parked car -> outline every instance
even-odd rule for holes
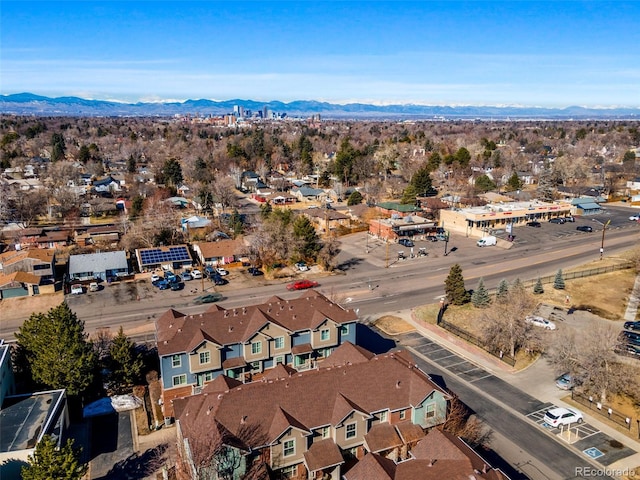
[[[564,390],[570,390],[574,388],[575,384],[574,378],[568,373],[565,373],[556,379],[556,385],[559,389]]]
[[[219,301],[223,298],[222,294],[215,292],[216,293],[211,293],[202,295],[195,298],[194,301],[195,304],[202,304],[211,303]]]
[[[543,328],[547,330],[556,330],[556,324],[542,317],[538,316],[526,316],[525,321],[535,326]]]
[[[633,345],[629,344],[622,346],[618,351],[618,353],[624,353],[640,357],[640,346]]]
[[[436,242],[438,241],[438,237],[436,236],[429,236],[428,235],[427,240],[432,242]]]
[[[565,223],[565,219],[560,217],[556,218],[551,218],[548,223],[563,224]]]
[[[575,409],[559,407],[547,411],[543,419],[546,424],[554,427],[558,427],[561,425],[567,425],[575,423],[579,424],[583,422],[583,414],[579,411]]]
[[[632,221],[640,221],[640,214],[636,214],[629,217],[629,220]]]
[[[532,227],[539,228],[541,227],[541,223],[537,221],[529,221],[531,222],[527,222],[526,225]]]
[[[399,244],[404,246],[407,247],[412,247],[414,246],[414,242],[412,240],[405,238],[401,238],[398,242]]]
[[[217,273],[222,276],[226,276],[230,273],[227,270],[221,267],[217,267],[216,270]]]
[[[70,291],[72,295],[76,295],[83,294],[84,292],[83,286],[79,284],[75,284],[71,286],[71,291]]]
[[[263,271],[256,267],[249,267],[247,270],[250,275],[254,276],[258,276],[263,275]]]
[[[640,344],[640,332],[636,332],[624,330],[620,333],[620,338],[624,340],[628,343]]]
[[[185,281],[189,281],[193,279],[193,277],[191,273],[187,271],[188,272],[183,272],[181,275],[182,280]]]
[[[193,269],[191,272],[191,277],[192,275],[193,279],[200,279],[202,278],[202,274],[200,270],[196,269]]]
[[[205,266],[204,269],[204,273],[205,277],[210,277],[215,274],[216,274],[216,270],[214,267],[210,266]]]
[[[569,222],[573,223],[575,222],[575,218],[572,216],[566,216],[568,217],[564,217],[565,222]]]
[[[296,269],[302,272],[304,271],[308,271],[309,269],[305,262],[299,262],[295,264]]]
[[[629,330],[640,330],[640,321],[629,321],[624,323],[624,329]]]
[[[593,232],[593,228],[591,226],[587,226],[581,225],[583,226],[578,226],[577,225],[576,230],[589,233]]]
[[[161,278],[158,274],[154,273],[151,276],[151,283],[154,284],[160,280]]]
[[[169,281],[162,279],[157,282],[156,282],[155,286],[160,290],[165,290],[169,289],[171,285]]]
[[[300,280],[287,285],[286,289],[291,290],[301,290],[315,287],[319,285],[318,282],[313,281],[309,280]]]
[[[89,285],[89,291],[92,292],[97,292],[99,289],[99,284],[96,282],[91,282]]]
[[[173,291],[178,291],[183,289],[184,287],[184,283],[182,282],[173,282],[171,283],[170,284],[170,289]]]

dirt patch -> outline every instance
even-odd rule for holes
[[[54,294],[51,294],[23,297],[3,299],[0,303],[0,318],[27,318],[33,313],[45,313],[50,309],[59,305],[64,301],[64,295],[61,291]]]
[[[374,326],[389,335],[397,335],[413,331],[416,329],[413,326],[401,318],[394,316],[388,315],[381,317],[374,322],[373,323]]]

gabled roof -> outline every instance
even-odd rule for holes
[[[241,237],[234,239],[225,239],[214,242],[200,242],[196,244],[198,247],[202,255],[206,259],[210,258],[229,257],[238,254],[244,249],[244,243]]]
[[[325,368],[357,363],[361,363],[369,361],[369,360],[376,355],[365,349],[350,342],[345,342],[335,349],[332,354],[320,362],[320,366]]]
[[[27,250],[22,250],[16,251],[14,250],[5,252],[0,255],[0,262],[4,265],[10,265],[26,259],[32,259],[47,263],[52,263],[55,255],[55,249],[29,249]]]
[[[241,418],[244,425],[252,427],[264,443],[249,443],[251,447],[256,448],[272,442],[289,427],[307,431],[329,425],[335,425],[353,411],[359,411],[366,415],[388,409],[392,411],[410,407],[412,396],[425,397],[435,390],[445,394],[426,374],[407,361],[405,356],[394,350],[386,354],[374,356],[369,361],[338,367],[322,368],[296,373],[275,379],[267,379],[237,386],[225,391],[207,395],[205,401],[202,394],[180,400],[181,408],[175,411],[184,435],[196,434],[202,422],[207,422],[211,414],[210,408],[215,408],[215,419],[236,436],[240,436]],[[417,390],[421,383],[421,391]]]
[[[239,380],[233,379],[223,374],[217,376],[214,380],[206,384],[203,389],[201,393],[215,393],[226,392],[242,384]]]
[[[0,287],[13,283],[21,283],[33,285],[39,285],[42,278],[39,276],[26,272],[21,271],[17,271],[10,274],[0,274]]]
[[[158,351],[160,355],[187,352],[195,336],[205,335],[219,345],[228,345],[246,342],[258,332],[264,325],[269,323],[280,326],[291,332],[311,330],[318,324],[318,319],[328,318],[338,324],[348,323],[358,321],[355,311],[344,309],[316,291],[308,291],[301,294],[297,299],[285,300],[273,296],[267,303],[232,309],[211,308],[202,314],[178,316],[178,312],[162,315],[156,322],[156,330],[158,341]]]
[[[387,423],[380,423],[372,426],[365,436],[365,442],[368,450],[373,453],[383,452],[381,451],[389,450],[402,445],[403,443],[394,425]]]
[[[339,448],[332,439],[323,439],[325,440],[315,441],[304,454],[304,462],[308,470],[312,472],[333,467],[345,463]]]
[[[372,479],[381,480],[393,480],[395,476],[396,466],[394,461],[377,454],[368,454],[353,467],[343,476],[345,480],[368,480]]]

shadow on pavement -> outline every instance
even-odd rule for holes
[[[384,353],[396,347],[396,342],[379,334],[379,333],[366,325],[358,323],[356,329],[356,337],[358,345],[376,354]]]
[[[147,450],[141,454],[134,453],[127,458],[116,463],[110,471],[105,475],[95,480],[115,480],[120,479],[139,480],[148,477],[161,468],[165,461],[164,454],[167,450],[168,444],[162,444],[157,447]]]

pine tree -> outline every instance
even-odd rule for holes
[[[556,274],[554,281],[553,288],[559,290],[564,290],[565,288],[565,283],[563,277],[562,269],[559,269]]]
[[[121,326],[117,334],[113,339],[109,348],[110,360],[110,378],[113,388],[120,393],[124,393],[139,381],[142,373],[143,363],[141,356],[136,350],[135,344],[125,335]]]
[[[469,300],[469,292],[465,289],[464,280],[462,273],[462,270],[459,264],[454,264],[451,268],[448,276],[445,280],[445,293],[450,304],[457,305],[461,305],[467,303]]]
[[[491,301],[490,297],[485,287],[483,278],[480,278],[477,289],[474,290],[471,296],[471,301],[474,306],[478,308],[484,308],[490,305]]]
[[[45,435],[39,443],[37,444],[33,454],[28,457],[26,466],[22,467],[21,474],[23,480],[46,480],[50,479],[63,480],[80,480],[86,473],[88,469],[88,465],[80,462],[81,448],[77,449],[73,449],[73,441],[70,439],[58,450],[55,441],[50,435]]]
[[[293,235],[297,243],[297,253],[300,259],[313,259],[315,260],[319,251],[322,246],[320,242],[315,228],[308,218],[301,215],[296,217],[293,223]]]
[[[544,293],[544,289],[540,278],[538,276],[538,278],[535,285],[533,290],[534,294],[539,294],[537,295]]]
[[[506,279],[502,279],[499,283],[497,287],[496,294],[496,300],[501,302],[506,300],[508,296],[509,290],[509,285]]]
[[[25,362],[26,368],[35,382],[48,388],[57,389],[65,388],[68,394],[74,396],[80,395],[92,384],[97,363],[96,355],[84,331],[84,322],[78,319],[74,312],[64,302],[58,306],[51,309],[45,314],[41,313],[34,313],[25,321],[16,334],[18,345],[18,354]]]

